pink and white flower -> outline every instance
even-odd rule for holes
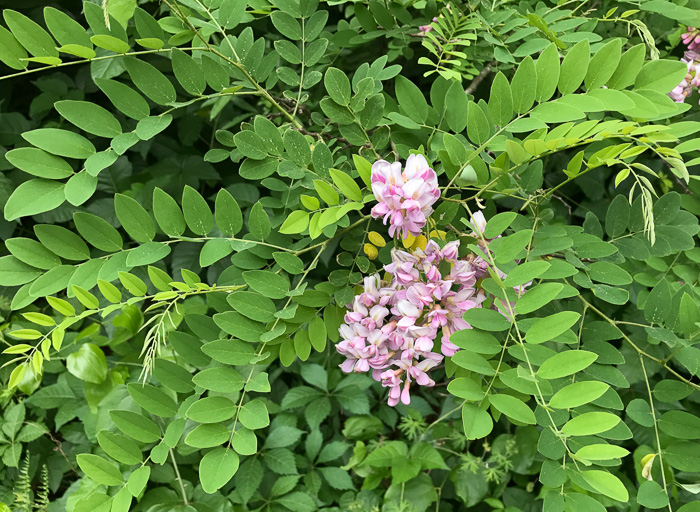
[[[379,160],[373,164],[371,172],[371,186],[378,203],[371,211],[373,218],[382,218],[384,224],[389,224],[389,235],[393,237],[398,232],[404,240],[410,235],[418,236],[425,225],[427,218],[433,211],[432,206],[440,196],[436,173],[428,164],[424,156],[415,154],[409,156],[402,170],[400,162],[390,163],[384,160]]]

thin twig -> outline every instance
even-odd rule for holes
[[[465,94],[472,94],[483,80],[490,74],[492,67],[496,67],[498,61],[494,60],[487,64],[477,76],[476,76],[465,90]]]

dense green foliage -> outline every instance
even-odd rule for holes
[[[26,3],[19,11],[4,9],[0,38],[0,165],[1,239],[0,260],[2,364],[0,510],[89,512],[128,511],[482,511],[700,511],[700,308],[698,228],[700,182],[694,174],[700,155],[697,95],[677,104],[667,94],[687,76],[680,36],[688,26],[700,26],[700,0],[463,2],[392,0],[112,0],[103,2]],[[392,259],[387,227],[371,217],[370,167],[379,158],[404,161],[412,151],[424,154],[439,176],[441,195],[426,233],[481,253],[467,225],[471,214],[483,209],[491,252],[482,256],[508,276],[492,273],[479,286],[513,305],[514,321],[488,308],[469,310],[464,317],[474,328],[453,336],[461,351],[430,373],[437,386],[414,389],[410,405],[387,406],[387,390],[366,374],[343,374],[334,344],[357,285]],[[512,288],[533,281],[522,298]]]

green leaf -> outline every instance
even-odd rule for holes
[[[105,298],[110,302],[114,304],[121,302],[122,295],[120,290],[115,286],[111,283],[108,282],[101,279],[98,279],[97,283],[100,291]]]
[[[74,296],[88,309],[95,309],[95,310],[99,308],[99,301],[93,294],[81,287],[76,285],[72,285],[71,290]]]
[[[577,322],[581,316],[579,313],[571,311],[563,311],[543,318],[539,318],[528,330],[525,336],[525,340],[530,343],[539,344],[553,339],[565,332]]]
[[[254,350],[251,344],[239,340],[231,339],[222,339],[207,343],[202,346],[201,351],[213,359],[221,363],[235,365],[244,365],[248,364],[254,355]]]
[[[234,142],[239,151],[246,157],[256,160],[260,160],[264,159],[269,155],[264,141],[258,134],[251,130],[244,130],[234,135]]]
[[[502,72],[498,72],[492,83],[488,105],[489,109],[489,114],[495,124],[499,126],[505,126],[511,120],[513,112],[513,100],[511,91],[511,87],[508,80]]]
[[[574,417],[565,424],[561,429],[564,434],[571,436],[584,436],[593,435],[608,431],[617,425],[620,421],[620,417],[608,412],[589,412]]]
[[[583,370],[592,364],[599,357],[595,353],[582,350],[565,350],[549,358],[543,362],[538,371],[538,375],[545,379],[555,379],[568,376]],[[530,328],[535,329],[536,324]],[[553,315],[547,318],[552,318]]]
[[[510,395],[502,394],[498,394],[489,396],[489,400],[492,406],[505,415],[514,420],[526,424],[535,424],[536,420],[535,415],[527,404]]]
[[[340,105],[347,106],[349,103],[351,95],[351,88],[349,79],[344,72],[337,68],[329,67],[326,71],[324,78],[324,84],[329,95],[334,101]]]
[[[257,270],[243,272],[243,277],[245,281],[251,288],[264,296],[274,299],[280,299],[286,297],[289,287],[288,281],[280,275],[269,271]]]
[[[185,439],[185,443],[189,446],[196,448],[209,448],[218,446],[228,441],[231,436],[231,433],[226,426],[219,423],[215,423],[213,424],[202,424],[198,425],[189,433]]]
[[[645,480],[639,487],[637,495],[637,502],[642,506],[653,509],[658,509],[666,507],[669,502],[669,497],[663,489],[660,484],[652,480]]]
[[[563,95],[574,93],[579,87],[583,81],[589,67],[590,51],[590,47],[588,39],[583,39],[574,45],[568,52],[561,64],[561,70],[558,83],[558,90]]]
[[[186,226],[182,211],[177,203],[168,193],[155,186],[153,193],[153,210],[155,218],[163,232],[167,235],[173,237],[178,237],[184,233]]]
[[[118,110],[127,116],[137,120],[140,120],[150,115],[150,108],[147,102],[142,96],[127,85],[121,83],[116,81],[102,78],[96,78],[95,83],[109,99]]]
[[[482,329],[488,331],[504,331],[509,329],[511,325],[511,322],[498,312],[494,310],[482,308],[473,308],[464,313],[463,318],[474,328]]]
[[[509,272],[504,282],[505,286],[512,287],[519,286],[533,280],[546,272],[550,268],[551,264],[543,260],[525,262],[519,265]]]
[[[83,343],[78,351],[68,355],[66,362],[66,367],[71,374],[83,381],[95,384],[101,384],[106,379],[108,370],[106,359],[102,349],[91,343]]]
[[[557,391],[550,401],[550,406],[557,409],[569,409],[577,407],[593,401],[599,398],[608,390],[610,386],[603,382],[587,381],[573,383]]]
[[[522,60],[515,73],[511,82],[512,99],[514,111],[520,114],[525,113],[531,109],[535,100],[537,89],[536,83],[538,79],[534,61],[530,56]]]
[[[36,57],[58,57],[58,52],[56,49],[56,44],[52,37],[39,25],[29,18],[18,12],[6,8],[3,12],[3,16],[9,28],[18,41],[26,48],[28,52]]]
[[[621,58],[622,39],[613,39],[597,51],[591,60],[584,80],[585,85],[587,90],[597,89],[604,85],[612,76],[617,68]]]
[[[362,201],[362,196],[360,188],[357,184],[354,179],[353,179],[345,173],[336,169],[330,169],[330,173],[334,183],[339,190],[349,199],[356,201]]]
[[[187,184],[183,189],[182,204],[182,208],[187,226],[196,234],[203,236],[208,234],[213,228],[213,222],[212,213],[205,199],[194,189]]]
[[[202,70],[198,63],[189,55],[179,49],[175,48],[171,51],[172,61],[172,65],[175,76],[182,87],[190,94],[197,96],[201,95],[206,87],[206,81]]]
[[[97,34],[90,37],[90,41],[96,46],[112,52],[124,54],[129,52],[130,48],[129,44],[121,39],[108,34]]]
[[[490,136],[490,127],[487,116],[478,105],[472,101],[469,102],[467,121],[467,133],[470,140],[474,143],[480,145],[486,143]]]
[[[47,249],[42,245],[33,239],[19,238],[10,238],[5,241],[5,245],[12,255],[25,264],[42,269],[48,270],[61,264],[60,258]]]
[[[273,252],[273,257],[277,264],[284,270],[290,274],[294,274],[294,275],[302,273],[304,269],[304,264],[302,260],[298,257],[288,252]]]
[[[198,400],[190,405],[186,412],[186,417],[200,423],[216,423],[227,420],[233,416],[236,411],[236,405],[228,398],[220,396],[210,396]]]
[[[84,239],[96,248],[108,252],[115,252],[122,250],[123,242],[121,236],[118,231],[102,218],[92,214],[83,212],[77,212],[72,216],[77,230]]]
[[[557,47],[555,43],[551,43],[540,55],[536,62],[536,74],[537,78],[536,95],[536,100],[541,103],[550,99],[556,90],[560,77],[560,65]]]
[[[468,98],[464,91],[464,88],[460,82],[454,81],[447,91],[445,98],[445,118],[450,129],[455,133],[460,133],[464,131],[467,125],[468,103]],[[369,180],[364,180],[367,185],[370,185]]]
[[[337,205],[339,201],[339,197],[337,193],[333,188],[333,187],[324,181],[320,180],[314,180],[313,183],[314,187],[320,198],[330,206]]]
[[[493,421],[487,410],[483,409],[475,403],[466,403],[462,408],[462,419],[464,431],[467,438],[471,440],[483,438],[489,435],[493,429]]]
[[[22,133],[22,137],[30,143],[37,147],[55,155],[72,158],[82,159],[86,159],[96,152],[94,145],[86,138],[76,133],[71,131],[52,128],[41,128]]]
[[[91,454],[79,454],[76,459],[78,464],[88,477],[99,484],[110,486],[116,486],[123,484],[123,478],[121,473],[118,468],[111,463],[99,456]]]
[[[243,223],[242,213],[238,204],[231,194],[226,189],[221,189],[217,195],[215,205],[215,218],[217,226],[226,236],[233,237],[241,230]]]
[[[517,302],[514,309],[517,314],[526,314],[537,310],[554,300],[564,288],[564,285],[559,283],[543,283],[536,286],[529,288],[525,294]]]
[[[129,492],[134,496],[139,496],[143,491],[149,479],[150,475],[150,466],[142,466],[133,471],[129,477],[127,485]]]
[[[214,238],[207,241],[202,248],[200,253],[199,262],[201,267],[207,267],[227,256],[233,252],[233,248],[230,241],[222,238]]]
[[[168,114],[163,114],[159,116],[151,116],[140,119],[136,127],[135,134],[142,140],[149,140],[167,128],[172,121],[172,115]]]
[[[43,13],[46,24],[51,33],[60,45],[71,45],[69,44],[79,45],[90,48],[91,44],[89,36],[86,30],[72,18],[63,12],[52,7],[45,7]]]
[[[118,277],[121,283],[128,292],[137,297],[145,295],[147,288],[146,284],[141,279],[134,275],[127,272],[118,272]]]
[[[484,237],[488,239],[495,238],[508,228],[518,215],[514,212],[502,212],[489,219],[484,230]]]
[[[263,401],[259,399],[255,399],[248,402],[241,407],[239,417],[241,424],[251,430],[261,429],[267,427],[270,423],[268,411]]]
[[[40,178],[55,179],[62,179],[73,175],[73,169],[66,161],[59,157],[48,153],[40,149],[28,147],[23,148],[16,148],[5,153],[5,158],[14,166],[28,173]]]
[[[131,79],[138,89],[142,91],[149,99],[160,105],[166,105],[176,101],[176,92],[174,87],[170,81],[159,71],[152,65],[142,60],[132,57],[127,57],[123,59]]]
[[[646,46],[643,42],[630,48],[623,54],[617,67],[611,78],[608,81],[607,85],[612,89],[623,89],[635,83],[636,78],[643,66],[645,58],[645,52]]]
[[[202,371],[193,377],[193,381],[196,385],[208,390],[224,393],[234,393],[242,389],[244,385],[243,377],[234,369],[227,367],[219,367],[215,368],[210,368]]]
[[[226,311],[214,315],[214,320],[219,327],[226,332],[240,339],[251,342],[258,342],[266,330],[263,324],[254,321],[234,311]]]
[[[403,113],[416,122],[420,124],[424,123],[427,119],[429,111],[429,107],[421,90],[410,80],[401,75],[397,75],[395,81],[395,88],[396,98]]]
[[[218,448],[207,453],[202,459],[199,465],[199,474],[202,488],[207,494],[212,494],[229,482],[239,468],[239,457],[231,448]]]
[[[497,263],[507,263],[513,260],[527,248],[531,241],[533,235],[532,230],[528,229],[520,230],[506,237],[498,239],[498,245],[493,249],[495,257]]]
[[[285,149],[292,161],[300,166],[305,167],[310,163],[312,155],[309,144],[304,136],[299,132],[295,130],[287,130],[284,134],[283,141]]]
[[[28,64],[27,59],[27,54],[23,46],[21,45],[10,31],[1,26],[0,27],[0,61],[12,69],[18,70],[22,70],[26,68]]]
[[[688,72],[687,64],[676,60],[659,59],[647,62],[642,68],[635,80],[635,89],[648,89],[660,92],[666,94],[679,84]]]
[[[65,200],[64,190],[65,186],[60,182],[38,178],[29,180],[22,183],[15,189],[7,200],[4,210],[4,216],[6,220],[11,221],[22,217],[34,215],[55,209],[61,205]]]
[[[621,458],[629,454],[629,451],[619,446],[607,444],[593,444],[584,446],[577,451],[576,456],[586,460],[609,460]]]
[[[248,222],[249,232],[257,239],[262,240],[268,237],[271,231],[271,225],[269,217],[260,201],[254,204],[250,211]]]
[[[103,137],[112,138],[122,133],[122,129],[118,120],[107,110],[100,106],[90,102],[85,101],[63,100],[55,103],[54,106],[61,116],[79,128],[89,133]]]
[[[130,438],[104,430],[97,434],[97,440],[100,446],[107,454],[118,462],[129,465],[140,464],[143,460],[141,451],[135,443]]]
[[[658,425],[662,432],[677,439],[685,439],[689,440],[696,439],[700,439],[700,418],[687,412],[679,410],[672,410],[664,413],[658,420]]]
[[[606,471],[598,470],[589,470],[581,472],[583,479],[598,492],[615,500],[625,503],[629,501],[629,495],[626,488],[619,478]]]
[[[57,255],[68,260],[80,261],[89,259],[90,255],[90,250],[83,240],[77,235],[67,229],[60,226],[44,224],[34,225],[34,231],[39,241],[47,249]]]
[[[257,115],[254,120],[254,125],[255,133],[261,137],[265,143],[268,151],[277,155],[281,155],[284,149],[284,143],[278,127],[264,116]]]
[[[308,227],[309,221],[309,213],[299,210],[290,213],[279,229],[280,233],[287,234],[295,234],[302,233]]]
[[[151,217],[148,213],[137,201],[130,197],[122,194],[116,194],[114,197],[115,212],[121,224],[129,235],[135,240],[139,242],[147,242],[152,241],[155,235],[155,225]]]
[[[118,429],[128,436],[138,441],[146,443],[152,443],[158,441],[161,437],[161,431],[153,421],[135,412],[119,410],[111,410],[109,413],[111,419]]]
[[[173,399],[160,389],[150,385],[139,383],[128,383],[127,388],[129,394],[134,400],[138,404],[147,411],[157,416],[168,418],[174,416],[177,412],[178,406]]]

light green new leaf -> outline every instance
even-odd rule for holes
[[[563,433],[570,436],[586,436],[593,435],[608,431],[617,425],[621,421],[619,417],[614,414],[607,412],[589,412],[574,417],[565,424],[562,428]]]
[[[349,199],[356,201],[361,201],[362,199],[361,189],[353,179],[345,173],[336,169],[330,169],[330,173],[334,183],[339,190]]]
[[[324,181],[320,180],[314,180],[313,182],[315,190],[319,194],[320,198],[330,206],[337,205],[339,201],[339,197],[337,192],[333,188],[333,187]]]
[[[576,452],[576,456],[586,460],[609,460],[621,458],[629,454],[629,451],[619,446],[607,444],[594,444],[590,445],[587,445],[581,448]]]
[[[290,213],[279,229],[280,233],[287,234],[296,234],[301,233],[308,227],[309,219],[309,214],[310,213],[298,210]]]
[[[593,401],[599,398],[608,390],[610,386],[604,382],[592,381],[582,381],[573,383],[557,391],[550,401],[550,406],[557,409],[569,409],[577,407]]]

